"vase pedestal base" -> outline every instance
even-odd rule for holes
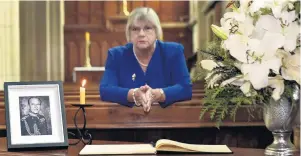
[[[292,143],[290,139],[290,137],[292,133],[290,132],[273,132],[272,135],[273,133],[274,140],[272,144],[268,146],[265,150],[265,155],[270,156],[287,156],[294,155],[297,151],[296,147]]]

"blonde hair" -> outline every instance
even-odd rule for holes
[[[127,23],[126,28],[126,38],[129,43],[130,41],[130,29],[134,22],[138,21],[136,20],[148,21],[152,23],[155,27],[155,31],[157,36],[157,39],[160,39],[162,36],[162,28],[160,22],[160,20],[157,14],[152,8],[144,7],[140,7],[135,9],[130,13]]]

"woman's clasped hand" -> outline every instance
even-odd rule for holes
[[[136,106],[142,106],[144,111],[145,112],[149,112],[151,108],[152,104],[157,104],[163,100],[164,98],[162,93],[161,95],[160,89],[154,89],[147,85],[144,85],[139,88],[135,88],[133,91],[133,98]]]

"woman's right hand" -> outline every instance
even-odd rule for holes
[[[140,89],[144,94],[145,100],[145,105],[143,105],[144,112],[148,112],[147,113],[150,111],[151,107],[150,100],[149,102],[150,99],[148,97],[147,92],[152,88],[147,85],[143,85],[145,86],[141,86]]]
[[[147,104],[147,100],[145,95],[145,91],[144,93],[140,88],[138,88],[134,90],[134,97],[132,97],[136,99],[134,100],[136,105],[138,106],[142,106],[141,105],[145,108],[145,107]]]

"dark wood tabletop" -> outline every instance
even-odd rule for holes
[[[40,155],[47,156],[77,156],[81,150],[84,146],[82,143],[80,143],[76,145],[71,145],[66,149],[59,149],[39,150],[38,148],[34,151],[27,151],[9,152],[7,151],[6,138],[0,138],[0,156],[36,156]],[[187,154],[185,155],[202,156],[264,156],[264,149],[244,148],[240,148],[230,147],[230,148],[233,152],[233,154]],[[111,141],[94,140],[92,144],[129,144],[129,142]],[[70,143],[77,141],[73,139],[69,139],[69,143]],[[299,156],[301,154],[297,152],[295,156]],[[161,155],[163,154],[159,154],[162,156],[166,156],[167,154]],[[183,156],[183,154],[180,155]]]

